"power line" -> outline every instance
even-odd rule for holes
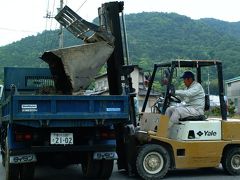
[[[29,33],[38,33],[36,31],[24,30],[14,29],[8,28],[0,27],[0,30],[11,31],[16,32]]]
[[[49,30],[47,29],[52,30],[53,21],[53,17],[52,15],[54,14],[55,6],[55,0],[53,1],[52,10],[48,10],[50,9],[49,0],[48,1],[47,8],[46,13],[47,11],[46,15],[45,19],[46,17],[45,31]],[[43,52],[46,47],[47,43],[47,39],[51,39],[53,38],[52,36],[54,35],[47,35],[49,34],[45,32],[43,40],[44,46],[43,45],[43,49],[44,47]],[[48,23],[49,21],[47,20],[50,20],[50,24],[48,29]]]
[[[78,12],[88,0],[85,0],[77,10],[76,12]]]

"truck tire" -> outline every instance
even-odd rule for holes
[[[6,138],[2,137],[5,135],[3,135],[3,131],[1,128],[1,130],[0,134],[1,132],[0,136],[2,136],[1,141],[1,145],[0,143],[1,149],[2,163],[3,167],[5,167],[5,159],[6,155],[5,150],[6,148],[5,147],[6,143],[5,142]]]
[[[93,179],[97,179],[99,177],[101,168],[101,161],[99,160],[94,160],[93,157],[92,153],[88,153],[86,157],[82,163],[82,169],[83,175],[87,178]]]
[[[2,166],[5,167],[5,163],[6,159],[5,161],[6,157],[5,144],[3,148],[3,146],[1,146],[1,150],[2,162]]]
[[[10,164],[10,155],[8,143],[8,139],[6,136],[5,149],[5,174],[6,180],[18,180],[19,178],[20,173],[20,169],[18,164]]]
[[[5,154],[2,153],[2,166],[5,167]]]
[[[32,180],[34,179],[35,163],[25,163],[27,164],[22,164],[20,167],[20,180]]]
[[[143,179],[148,180],[155,180],[160,179],[164,177],[168,171],[170,166],[170,156],[167,150],[163,146],[154,144],[148,144],[140,148],[140,149],[137,155],[136,165],[138,173]]]
[[[101,167],[100,174],[99,178],[102,179],[109,179],[112,173],[113,168],[114,164],[114,161],[112,160],[101,160]]]
[[[228,151],[224,153],[222,160],[222,166],[223,168],[228,174],[233,175],[240,175],[240,147],[234,147],[228,150]]]

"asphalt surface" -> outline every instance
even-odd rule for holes
[[[204,168],[192,170],[177,170],[171,171],[166,175],[165,179],[170,180],[186,179],[189,180],[239,180],[240,176],[234,176],[226,175],[224,171],[223,171],[221,167],[217,168]],[[36,167],[35,175],[35,179],[33,180],[54,180],[52,179],[59,180],[83,180],[85,179],[82,174],[80,165],[73,165],[67,167],[63,169],[53,169],[55,168],[44,166],[46,167]],[[115,162],[114,170],[110,179],[111,180],[121,180],[125,179],[132,180],[139,180],[142,178],[136,177],[129,177],[125,171],[119,171],[118,172],[117,167]],[[5,180],[5,174],[4,167],[0,164],[0,180]],[[0,163],[1,163],[2,159],[0,157]]]

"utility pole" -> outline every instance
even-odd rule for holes
[[[59,48],[63,48],[63,27],[60,23],[60,27],[59,38]],[[63,7],[63,0],[60,0],[60,6],[59,11],[61,11]]]
[[[208,93],[210,97],[210,85],[209,72],[209,66],[208,68],[208,85],[207,83],[208,89]]]

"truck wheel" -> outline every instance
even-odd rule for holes
[[[143,179],[148,180],[156,180],[164,177],[168,171],[168,170],[170,166],[170,156],[167,150],[163,147],[159,145],[151,144],[147,144],[140,149],[138,154],[137,156],[136,165],[138,173]]]
[[[6,153],[5,154],[6,150],[5,152],[6,148],[5,147],[6,143],[5,140],[7,139],[2,137],[1,140],[1,146],[0,144],[1,148],[2,164],[4,168],[5,167],[5,163]],[[2,129],[1,132],[0,133],[2,133]]]
[[[240,147],[235,147],[233,148],[232,148],[225,153],[224,153],[222,161],[222,164],[223,168],[228,174],[233,175],[240,175]]]
[[[1,148],[3,149],[1,149],[2,163],[3,167],[5,167],[5,165],[6,159],[5,161],[6,157],[6,154],[4,149],[6,148],[2,147]]]
[[[114,161],[112,160],[101,160],[101,167],[100,174],[99,178],[102,179],[109,179],[112,173],[113,168],[114,164]]]
[[[33,180],[34,178],[35,163],[25,163],[27,164],[22,164],[20,168],[20,180]]]
[[[5,156],[2,152],[2,166],[5,167]]]
[[[82,169],[83,175],[87,178],[98,178],[100,173],[101,165],[101,161],[99,160],[94,160],[93,157],[92,153],[89,153],[82,163]]]
[[[19,175],[20,171],[19,166],[18,164],[10,164],[10,155],[8,143],[8,139],[6,137],[5,148],[5,172],[6,180],[17,180],[19,179]]]

